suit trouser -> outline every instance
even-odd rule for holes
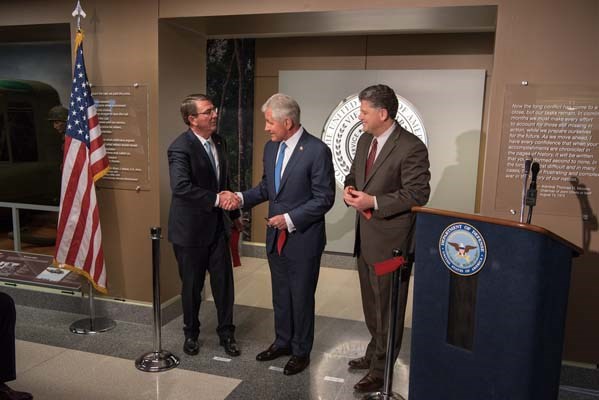
[[[276,339],[274,344],[280,347],[290,347],[293,355],[300,356],[308,356],[312,349],[314,338],[315,294],[319,273],[321,255],[299,259],[290,259],[284,255],[280,256],[275,253],[268,253],[268,260],[271,273],[272,293]]]
[[[217,333],[221,339],[233,336],[235,328],[233,324],[234,284],[232,266],[227,237],[223,234],[218,235],[214,243],[208,246],[196,247],[181,246],[173,244],[175,255],[178,262],[180,276],[182,284],[181,292],[183,309],[184,333],[186,338],[197,338],[200,331],[199,313],[201,301],[201,295],[204,285],[206,270],[210,275],[210,283],[217,312],[218,324]]]
[[[364,315],[367,327],[371,335],[371,339],[367,347],[365,356],[371,360],[369,374],[383,379],[387,346],[387,338],[389,325],[390,299],[392,280],[392,273],[380,276],[376,275],[373,266],[367,264],[361,255],[358,258],[358,268]],[[394,363],[397,358],[401,347],[410,276],[411,272],[411,264],[403,270],[400,279],[400,287],[399,308],[395,341],[395,352],[392,356]]]
[[[15,357],[15,334],[16,314],[14,301],[9,295],[0,292],[0,383],[16,380]]]

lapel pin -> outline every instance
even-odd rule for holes
[[[303,151],[303,146],[300,146],[299,149],[301,151]]]

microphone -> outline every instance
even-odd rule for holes
[[[522,224],[524,219],[525,201],[527,193],[527,187],[528,179],[533,158],[530,155],[529,158],[525,159],[524,168],[524,173],[522,191],[521,198],[520,221]]]
[[[536,207],[537,191],[537,177],[540,170],[540,166],[538,162],[534,162],[531,167],[532,176],[530,186],[527,192],[526,197],[526,205],[529,206],[529,211],[527,221],[529,225],[532,217],[532,210],[535,205]]]
[[[528,176],[530,172],[531,165],[533,160],[532,158],[529,158],[525,160],[524,168],[524,172],[526,176]]]

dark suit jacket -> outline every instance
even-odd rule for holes
[[[218,152],[220,175],[220,185],[217,181],[216,175],[204,146],[190,129],[177,137],[169,147],[168,154],[170,181],[172,196],[169,216],[168,231],[169,239],[172,243],[182,246],[207,246],[213,243],[216,236],[219,219],[239,218],[239,210],[231,212],[229,216],[219,208],[214,207],[217,193],[229,188],[228,167],[226,158],[225,143],[216,133],[211,136]]]
[[[371,219],[367,220],[358,212],[356,219],[356,237],[354,249],[354,255],[361,254],[369,265],[390,258],[394,248],[399,248],[406,254],[412,252],[412,228],[415,218],[410,211],[412,206],[422,206],[427,202],[430,194],[430,177],[427,147],[414,135],[397,125],[396,129],[391,134],[375,161],[369,176],[365,176],[365,166],[373,136],[365,132],[359,139],[354,160],[350,172],[345,180],[345,186],[354,186],[357,190],[365,192],[376,197],[379,209],[374,211]]]
[[[243,193],[245,207],[249,208],[262,202],[269,200],[269,217],[281,214],[288,213],[297,230],[288,236],[284,251],[289,258],[302,257],[311,257],[319,255],[323,252],[326,241],[324,216],[334,203],[335,191],[334,172],[331,151],[322,141],[314,137],[304,130],[287,164],[281,180],[279,193],[275,193],[274,180],[274,172],[279,143],[270,141],[265,144],[263,156],[263,174],[261,182],[255,187]],[[266,243],[267,251],[274,252],[276,248],[275,243],[276,229],[267,227]]]

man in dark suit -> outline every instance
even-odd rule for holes
[[[5,383],[16,379],[15,352],[15,333],[16,313],[14,301],[10,296],[4,293],[0,292],[0,400],[29,400],[34,398],[30,393],[17,391],[13,390]]]
[[[326,243],[324,214],[333,206],[335,194],[334,172],[331,152],[324,143],[304,130],[300,123],[300,108],[295,100],[283,94],[274,94],[262,107],[266,122],[265,129],[272,139],[265,145],[263,159],[263,178],[257,186],[240,194],[244,207],[249,208],[265,201],[269,201],[266,241],[266,246],[271,275],[276,338],[269,348],[257,355],[257,361],[268,361],[284,355],[292,355],[284,369],[284,374],[291,375],[301,372],[308,366],[314,337],[315,293],[319,273],[321,257]]]
[[[414,220],[410,207],[424,205],[428,200],[430,193],[430,178],[428,154],[426,147],[418,138],[401,127],[395,120],[398,107],[398,100],[393,90],[385,85],[376,85],[364,89],[359,95],[361,105],[359,117],[363,124],[364,133],[359,139],[354,160],[345,181],[344,202],[356,209],[356,232],[354,255],[358,257],[358,269],[365,320],[371,336],[365,355],[349,362],[350,369],[370,370],[354,387],[358,392],[371,392],[382,388],[387,344],[391,274],[377,276],[372,265],[391,257],[393,248],[402,249],[404,256],[410,257],[413,250],[412,235]],[[400,313],[396,341],[396,351],[393,357],[397,359],[401,343],[411,264],[401,275],[402,296],[399,300]]]
[[[208,96],[197,94],[186,97],[181,104],[181,115],[189,129],[176,138],[168,150],[169,171],[172,194],[168,227],[169,239],[173,244],[182,283],[182,298],[185,340],[183,348],[186,354],[195,355],[199,350],[198,339],[200,324],[198,317],[206,271],[210,273],[210,282],[218,317],[217,333],[227,354],[237,357],[240,353],[234,337],[233,313],[234,291],[232,266],[228,244],[228,231],[232,220],[239,226],[239,210],[229,213],[222,209],[238,208],[238,198],[230,193],[220,193],[229,187],[228,171],[224,141],[216,134],[217,110]]]

